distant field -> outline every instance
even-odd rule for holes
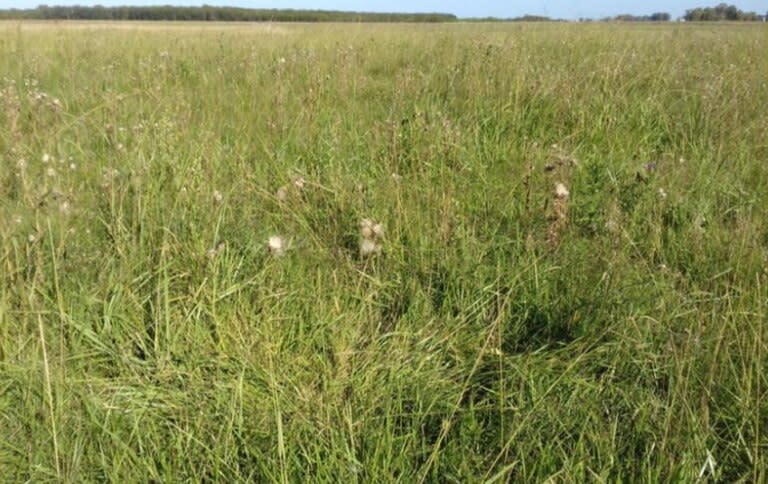
[[[768,30],[764,25],[512,24],[357,25],[4,22],[0,27],[0,481],[14,482],[764,482],[768,477],[768,327]]]

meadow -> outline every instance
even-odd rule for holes
[[[768,337],[765,333],[768,299],[768,28],[762,25],[532,24],[338,25],[4,22],[0,28],[0,478],[7,482],[760,482],[768,481]]]

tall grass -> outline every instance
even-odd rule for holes
[[[337,481],[342,482],[635,482],[760,482],[766,480],[766,317],[768,265],[768,142],[768,32],[761,26],[624,25],[242,26],[231,27],[6,23],[0,27],[0,475],[9,482]],[[381,223],[380,252],[360,253],[362,219]],[[284,255],[267,245],[270,237],[281,237]]]

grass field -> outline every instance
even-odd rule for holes
[[[768,167],[768,29],[763,25],[474,24],[426,25],[71,24],[0,23],[0,481],[5,482],[765,482],[768,478]]]

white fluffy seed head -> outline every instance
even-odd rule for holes
[[[219,254],[225,250],[226,246],[225,242],[221,242],[215,247],[211,248],[207,250],[206,254],[209,259],[213,259],[216,258]]]
[[[269,237],[268,242],[268,247],[272,255],[277,257],[281,256],[285,254],[286,246],[285,240],[282,236],[274,235]]]
[[[380,245],[375,242],[374,240],[363,238],[360,243],[360,252],[362,256],[370,256],[375,254],[380,251]]]
[[[214,201],[216,204],[220,204],[223,200],[223,196],[222,193],[217,190],[215,192],[214,190],[213,197]]]
[[[374,222],[372,219],[366,218],[361,220],[359,224],[361,236],[365,239],[369,239],[373,240],[382,238],[384,234],[384,229],[382,223]]]
[[[568,190],[564,184],[562,183],[557,183],[555,189],[555,194],[557,198],[562,199],[566,199],[568,198],[570,194]]]

